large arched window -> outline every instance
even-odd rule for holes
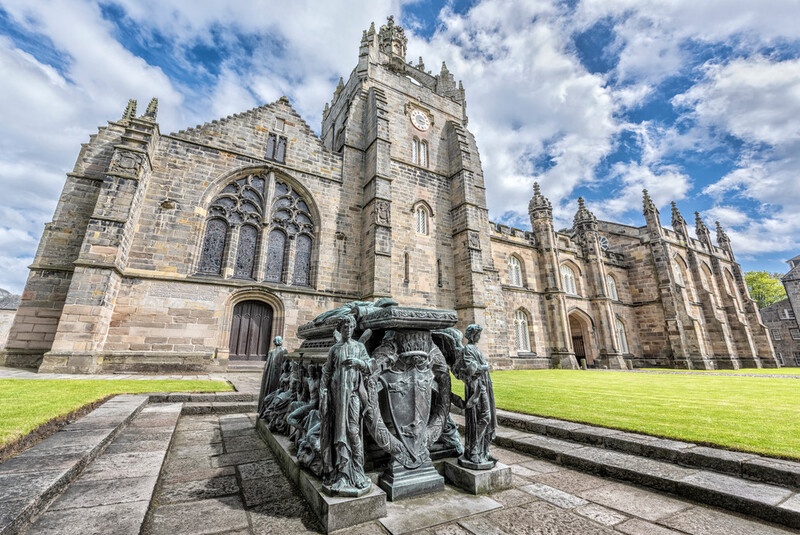
[[[608,274],[606,278],[607,287],[608,291],[608,295],[611,299],[616,301],[620,299],[619,298],[616,281],[612,275]]]
[[[528,324],[528,317],[525,311],[520,309],[515,312],[514,319],[515,340],[515,344],[517,352],[531,352]]]
[[[564,291],[568,294],[577,295],[577,289],[576,278],[574,270],[569,266],[565,264],[560,265],[560,270]]]
[[[249,175],[231,182],[216,196],[208,208],[208,218],[197,270],[199,274],[249,279],[263,276],[263,280],[305,286],[311,285],[311,268],[315,237],[313,216],[307,200],[287,182],[270,173]]]
[[[618,318],[616,318],[615,327],[616,334],[619,347],[621,353],[625,354],[629,354],[629,348],[627,339],[626,332],[623,322]]]
[[[509,285],[513,286],[522,287],[522,269],[520,261],[517,257],[512,255],[508,258],[509,278]]]

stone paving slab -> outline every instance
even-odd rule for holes
[[[139,533],[139,528],[148,508],[149,501],[135,502],[101,506],[91,508],[91,514],[86,509],[78,508],[59,510],[49,510],[39,518],[25,535],[133,535]]]
[[[387,503],[386,510],[387,516],[378,520],[392,535],[401,535],[441,524],[467,516],[503,508],[500,503],[486,496],[475,496],[455,489],[451,487],[445,487],[444,491],[425,496]]]
[[[122,395],[108,401],[77,422],[71,424],[25,451],[0,465],[0,502],[16,504],[13,508],[6,507],[0,508],[0,535],[16,533],[30,522],[31,518],[45,510],[46,505],[79,475],[82,469],[99,456],[103,450],[143,408],[147,402],[147,396],[135,395]]]
[[[174,430],[180,413],[180,403],[156,406],[146,406],[136,415],[131,424],[120,432],[117,438],[98,456],[34,522],[29,532],[37,535],[54,533],[99,534],[134,534],[138,533],[147,512],[164,458],[170,444],[169,437],[147,443],[125,440],[129,434],[137,435],[140,430],[149,428],[163,430],[170,419]]]

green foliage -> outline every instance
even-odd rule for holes
[[[751,377],[725,375],[636,373],[571,370],[531,370],[527,371],[500,371],[492,373],[497,407],[512,411],[573,421],[761,454],[800,460],[800,406],[797,402],[797,378]],[[800,375],[800,369],[794,368],[795,374]]]
[[[771,274],[765,271],[749,271],[744,273],[745,281],[751,296],[760,309],[786,298],[785,290],[780,280],[780,274],[773,273]]]
[[[0,446],[10,443],[55,418],[64,416],[86,405],[112,395],[127,393],[132,394],[154,392],[210,392],[232,390],[230,384],[220,381],[179,380],[39,380],[5,379],[0,381]]]

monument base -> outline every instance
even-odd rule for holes
[[[270,433],[263,420],[257,420],[256,429],[275,455],[285,475],[298,487],[327,532],[339,530],[381,518],[386,516],[386,494],[379,488],[374,485],[362,497],[332,497],[323,491],[321,481],[298,466],[296,457],[289,452],[290,441],[287,437]]]
[[[430,461],[413,470],[407,469],[395,461],[379,478],[379,487],[385,491],[389,501],[395,501],[399,499],[440,491],[444,489],[444,479],[434,467]]]
[[[491,469],[485,470],[473,470],[460,465],[455,459],[446,459],[443,464],[444,470],[444,474],[448,482],[456,486],[469,493],[476,495],[507,489],[512,487],[512,475],[510,467],[498,462]]]

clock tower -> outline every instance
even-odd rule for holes
[[[342,231],[346,239],[353,244],[360,263],[358,270],[362,299],[391,296],[404,304],[456,309],[463,325],[485,322],[486,292],[484,279],[493,271],[488,215],[482,169],[474,137],[467,128],[466,103],[463,85],[456,81],[443,62],[437,75],[426,69],[422,57],[414,64],[406,60],[406,32],[390,18],[377,31],[374,24],[361,36],[358,63],[347,81],[341,80],[323,113],[322,138],[326,147],[344,156],[344,179],[361,212],[361,227],[355,232]]]

